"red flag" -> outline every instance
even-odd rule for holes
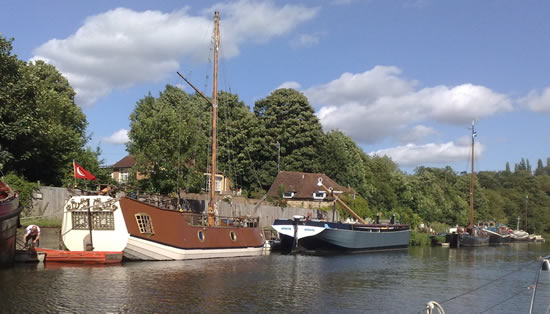
[[[75,178],[91,180],[96,180],[96,177],[92,174],[86,170],[81,166],[75,162],[73,160],[74,168],[74,176]]]

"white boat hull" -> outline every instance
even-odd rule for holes
[[[124,258],[131,260],[155,260],[159,261],[168,260],[182,260],[203,259],[229,257],[238,257],[259,256],[264,255],[269,253],[269,249],[264,247],[231,248],[213,249],[183,249],[146,240],[131,236],[130,236],[126,247],[124,251]]]

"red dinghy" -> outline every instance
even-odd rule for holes
[[[103,264],[120,263],[123,257],[123,252],[94,251],[67,251],[48,249],[39,248],[35,248],[36,252],[40,252],[45,253],[45,262],[54,262],[75,263],[98,264]]]

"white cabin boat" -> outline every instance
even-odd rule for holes
[[[64,206],[64,210],[62,228],[62,240],[68,250],[73,251],[123,251],[127,244],[129,237],[118,199],[107,196],[94,195],[92,196],[74,196],[70,198]],[[91,227],[89,221],[93,221]]]

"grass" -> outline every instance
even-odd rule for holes
[[[20,224],[24,227],[25,227],[32,224],[36,225],[42,228],[43,227],[54,227],[61,228],[62,224],[62,221],[58,219],[48,218],[39,218],[25,219],[23,216],[20,220]]]

